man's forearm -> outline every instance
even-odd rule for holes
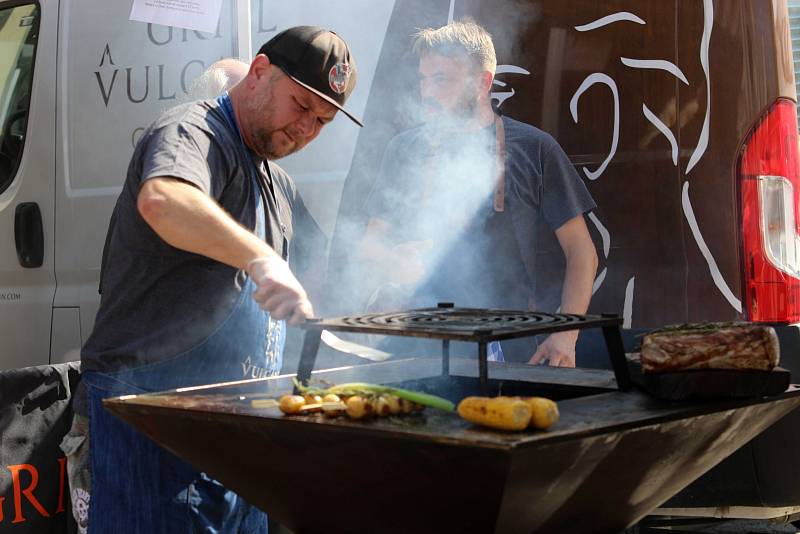
[[[564,313],[575,314],[585,314],[588,309],[597,262],[597,258],[592,249],[591,254],[575,254],[567,258],[567,262],[563,286],[560,311]],[[569,336],[573,341],[578,339],[579,330],[563,331],[564,337]]]
[[[583,215],[578,215],[556,230],[556,235],[566,259],[565,277],[562,289],[561,306],[560,310],[564,313],[584,314],[588,310],[595,275],[598,263],[595,247],[588,232]],[[578,331],[563,332],[563,336],[569,336],[576,340],[578,336]]]
[[[579,252],[567,257],[564,283],[562,288],[561,309],[562,313],[584,314],[588,310],[597,264],[596,254],[593,250]]]
[[[585,226],[581,228],[583,220],[576,220],[564,231],[558,230],[557,234],[566,257],[566,268],[563,286],[560,311],[564,313],[583,314],[587,311],[597,264],[597,258],[594,247],[585,230]],[[538,348],[528,363],[539,364],[543,361],[548,361],[550,366],[576,367],[575,348],[579,333],[578,329],[551,334]]]
[[[148,224],[165,242],[179,249],[205,256],[243,270],[250,261],[256,258],[272,256],[276,254],[271,247],[237,222],[212,199],[203,192],[188,183],[172,178],[156,178],[147,181],[141,188],[138,199],[139,212]]]

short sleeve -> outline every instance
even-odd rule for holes
[[[196,126],[183,122],[175,122],[152,131],[142,154],[142,182],[157,177],[174,177],[190,183],[211,196],[219,199],[229,173],[222,168],[224,159],[217,146],[206,132]],[[225,177],[221,184],[219,180],[220,177]],[[215,175],[219,181],[214,181]]]
[[[554,140],[551,145],[544,150],[544,158],[542,182],[542,195],[543,215],[545,222],[553,232],[570,220],[577,216],[588,212],[596,208],[596,204],[567,156],[558,144]]]

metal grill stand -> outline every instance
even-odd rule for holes
[[[298,381],[306,384],[313,370],[323,330],[437,339],[442,340],[442,375],[450,376],[450,341],[465,341],[478,343],[478,360],[480,387],[482,394],[488,393],[488,346],[490,342],[527,337],[564,331],[601,327],[619,390],[628,391],[632,386],[624,352],[620,328],[622,320],[619,316],[611,314],[595,315],[552,314],[548,313],[489,309],[457,308],[451,303],[440,303],[437,308],[425,308],[393,313],[383,313],[327,319],[310,319],[301,327],[306,330],[297,373]]]

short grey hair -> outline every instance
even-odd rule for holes
[[[249,64],[240,60],[232,58],[226,58],[218,61],[209,66],[203,73],[192,81],[187,89],[187,101],[209,99],[214,98],[223,92],[228,90],[238,83],[247,73]]]
[[[439,28],[425,28],[418,31],[412,36],[414,40],[413,51],[418,57],[428,52],[435,52],[447,56],[464,55],[482,70],[488,71],[495,75],[497,63],[495,51],[491,35],[481,26],[469,18],[458,21],[453,21]]]

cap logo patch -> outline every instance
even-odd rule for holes
[[[331,89],[338,94],[342,94],[346,91],[350,75],[350,68],[348,64],[344,63],[337,63],[329,70],[329,84]]]

